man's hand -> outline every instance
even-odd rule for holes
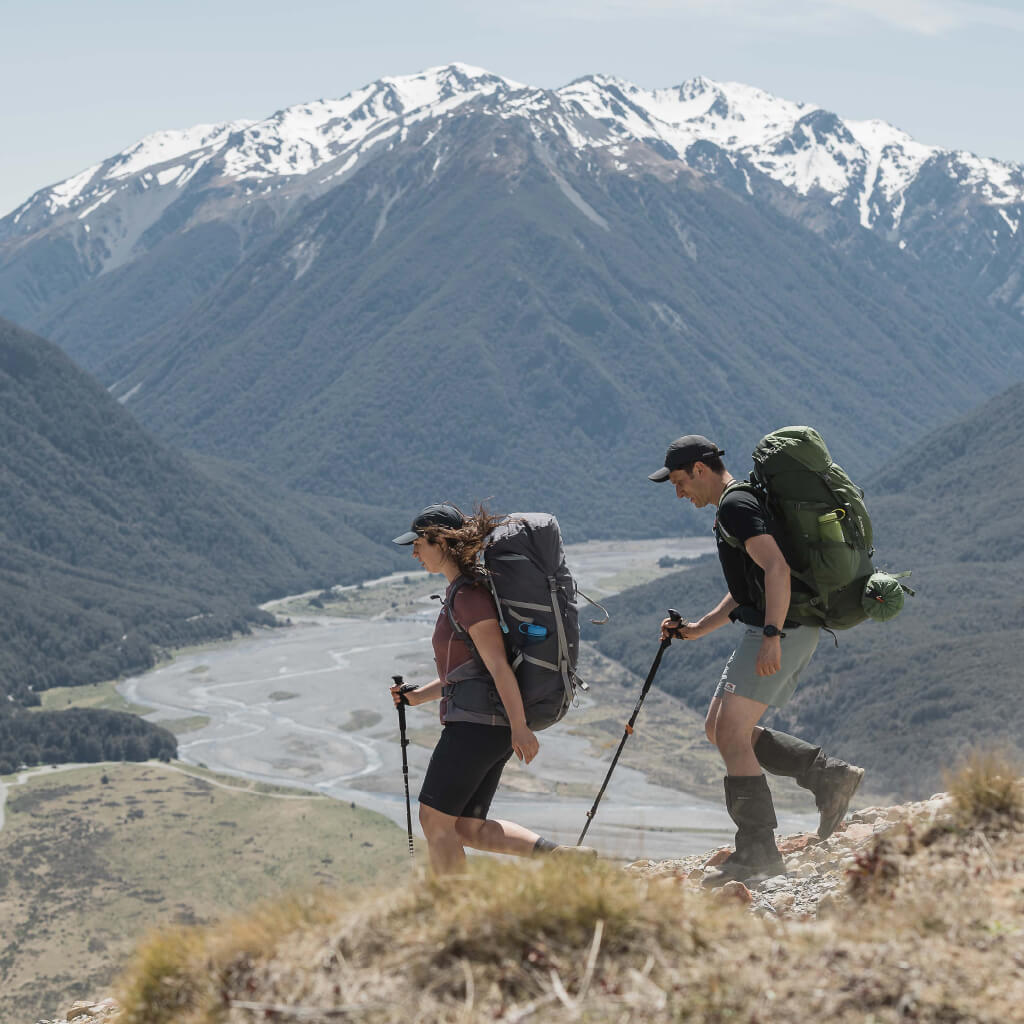
[[[762,640],[756,662],[756,675],[761,676],[769,676],[778,672],[781,666],[781,641],[778,636],[772,637],[765,636]]]
[[[537,738],[527,725],[523,724],[519,726],[514,726],[511,731],[511,740],[514,752],[520,761],[529,764],[539,752],[539,742]]]
[[[661,639],[695,639],[700,635],[697,623],[684,621],[680,619],[665,618],[661,623]]]

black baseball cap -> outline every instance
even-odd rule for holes
[[[674,440],[668,447],[663,468],[649,475],[650,480],[656,482],[666,481],[672,471],[705,458],[722,456],[726,453],[707,438],[700,435],[687,435]]]
[[[409,531],[393,539],[393,544],[404,545],[413,544],[426,526],[439,526],[457,529],[465,525],[465,517],[454,505],[447,503],[431,504],[422,510],[413,521]]]

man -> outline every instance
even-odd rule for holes
[[[788,620],[791,570],[772,532],[772,522],[760,498],[747,488],[728,488],[735,481],[722,462],[723,451],[702,435],[688,435],[671,442],[662,468],[648,476],[653,482],[671,481],[679,499],[688,499],[697,508],[716,505],[715,535],[728,592],[719,604],[700,619],[680,626],[667,619],[662,622],[662,635],[696,640],[735,620],[746,624],[744,636],[728,661],[707,712],[705,727],[709,740],[716,745],[726,765],[725,792],[727,810],[737,828],[734,853],[703,884],[714,887],[732,879],[745,880],[757,875],[785,873],[785,866],[773,838],[777,823],[771,794],[762,770],[790,777],[814,795],[820,815],[818,835],[822,840],[830,836],[842,819],[865,771],[824,755],[820,748],[787,734],[763,728],[757,724],[769,707],[782,707],[789,700],[816,647],[820,628]]]

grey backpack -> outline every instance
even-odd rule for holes
[[[575,696],[577,687],[588,688],[576,675],[579,635],[575,581],[566,564],[559,526],[554,516],[541,513],[512,514],[491,533],[478,559],[487,572],[480,584],[491,587],[506,645],[506,652],[518,682],[529,727],[534,731],[549,727],[564,716]],[[507,726],[508,720],[497,690],[465,629],[456,621],[452,606],[460,588],[475,582],[460,576],[443,606],[454,631],[468,646],[474,657],[448,674],[443,693],[447,706],[445,721],[463,721]]]

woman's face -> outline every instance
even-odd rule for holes
[[[413,545],[413,557],[430,573],[440,573],[447,554],[443,541],[433,544],[425,537],[421,536],[417,538]]]

